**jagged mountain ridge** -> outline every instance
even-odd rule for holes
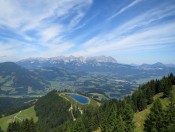
[[[47,58],[39,57],[32,57],[25,59],[23,59],[17,62],[18,64],[31,63],[31,64],[36,63],[40,63],[40,64],[44,63],[48,62],[46,63],[54,64],[64,62],[65,64],[68,63],[76,62],[76,64],[80,63],[81,64],[96,62],[97,63],[113,63],[117,64],[117,63],[119,64],[115,58],[108,56],[98,56],[88,57],[78,56],[80,57],[72,56],[58,56],[56,57]],[[145,64],[147,63],[139,65],[137,64],[129,64],[127,65],[143,68],[144,66],[144,68],[148,67],[147,68],[170,67],[175,67],[175,64],[164,64],[160,62],[157,62],[153,64]]]
[[[45,58],[30,58],[19,61],[16,63],[26,68],[30,68],[34,69],[44,67],[56,67],[69,69],[74,70],[78,70],[86,72],[110,72],[117,75],[118,76],[126,77],[127,76],[134,77],[138,76],[138,78],[141,77],[160,76],[168,75],[170,72],[175,73],[175,67],[169,67],[161,63],[149,64],[145,64],[136,66],[132,65],[118,63],[117,60],[111,57],[102,56],[88,57],[87,58],[83,57],[79,57],[71,56],[67,57],[63,56],[57,56],[59,57]]]
[[[39,57],[37,58],[29,58],[18,61],[17,64],[21,64],[26,67],[28,68],[32,67],[36,67],[33,65],[37,64],[36,65],[43,67],[41,66],[45,66],[49,65],[49,66],[63,63],[64,64],[74,63],[72,64],[77,65],[89,63],[117,63],[117,62],[114,58],[110,57],[102,56],[88,57],[86,58],[81,56],[79,57],[71,56],[67,57],[63,56],[56,56],[58,57],[44,58]]]
[[[136,67],[130,66],[131,65],[121,64],[117,63],[117,62],[114,58],[110,57],[103,56],[87,57],[88,58],[82,57],[77,57],[71,56],[67,57],[63,56],[57,56],[59,57],[45,58],[30,58],[19,61],[16,63],[26,68],[30,68],[34,69],[44,67],[59,67],[74,70],[78,70],[88,72],[117,72],[122,74],[124,72],[125,74],[129,72],[134,72],[132,71],[136,70]]]
[[[112,64],[116,66],[117,65],[123,67],[133,67],[137,69],[159,69],[169,67],[174,67],[174,65],[162,64],[164,63],[159,62],[152,64],[132,65],[126,64],[122,64],[118,63],[116,59],[112,57],[108,56],[100,56],[88,57],[84,57],[80,56],[80,57],[71,56],[65,57],[67,56],[59,56],[55,57],[47,58],[38,57],[34,58],[29,58],[21,60],[17,62],[16,63],[27,68],[47,67],[49,67],[62,66],[71,64],[72,66],[89,65],[96,66]]]

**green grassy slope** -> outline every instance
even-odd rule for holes
[[[94,96],[98,96],[97,100],[101,101],[102,100],[108,100],[110,99],[105,96],[105,95],[98,93],[89,93],[89,94]]]
[[[135,132],[142,132],[144,128],[144,123],[145,119],[149,113],[150,111],[151,106],[152,108],[152,104],[148,106],[147,109],[144,110],[136,113],[135,112],[133,121],[135,122]],[[163,99],[159,97],[162,97],[163,93],[160,93],[154,96],[154,100],[158,98],[160,98],[160,100],[163,106],[163,108],[166,108],[168,105],[170,103],[168,98],[163,98]],[[173,88],[172,92],[175,97],[175,86],[173,86]]]
[[[38,119],[36,115],[36,113],[34,109],[34,106],[33,106],[31,107],[30,107],[26,109],[21,111],[21,112],[17,117],[23,120],[23,119],[30,118],[28,119],[32,118],[34,119],[34,121],[35,123]],[[16,116],[19,112],[2,118],[0,118],[0,126],[4,132],[5,130],[6,132],[6,130],[8,126],[8,122],[9,124],[12,120],[13,121],[15,114]]]

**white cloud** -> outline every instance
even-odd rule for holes
[[[59,44],[50,45],[50,47],[48,44],[47,49],[47,50],[37,54],[36,56],[45,57],[52,57],[57,56],[63,54],[65,55],[67,51],[68,51],[75,46],[73,45],[75,44],[69,43],[63,43]]]
[[[40,34],[38,35],[41,35],[41,39],[43,39],[40,41],[45,42],[46,42],[50,40],[55,38],[55,37],[61,33],[61,31],[63,31],[62,27],[60,26],[51,26],[49,27],[48,27],[44,29],[40,32],[39,31]]]
[[[88,32],[85,32],[85,34],[81,34],[77,33],[77,38],[83,41],[82,38],[86,39],[93,34],[93,30],[95,32],[97,28],[101,31],[105,31],[105,32],[96,33],[99,34],[92,37],[83,44],[81,46],[66,38],[69,37],[69,34],[76,30],[81,28],[87,24],[93,19],[98,19],[98,12],[96,15],[95,13],[84,21],[82,21],[86,14],[86,12],[93,2],[92,0],[36,0],[31,2],[30,0],[16,0],[18,1],[10,0],[0,0],[0,26],[7,27],[20,36],[24,40],[15,40],[15,38],[9,38],[8,43],[0,43],[0,56],[16,56],[20,57],[39,56],[50,57],[59,55],[72,54],[79,56],[86,55],[84,56],[103,54],[110,54],[111,52],[115,52],[127,50],[144,49],[144,50],[148,49],[157,48],[164,46],[167,44],[175,42],[175,33],[173,29],[175,29],[175,25],[173,20],[166,22],[160,24],[159,22],[167,17],[174,16],[175,14],[175,5],[168,5],[163,4],[140,14],[139,16],[134,17],[122,24],[110,31],[106,31],[106,30],[104,25],[104,30],[102,25],[107,23],[100,22],[94,23],[96,26]],[[134,0],[128,5],[122,8],[107,20],[105,21],[112,22],[108,20],[110,20],[118,16],[143,1],[144,0]],[[32,35],[27,34],[29,31]],[[21,56],[24,52],[25,56]],[[80,21],[82,23],[80,26]],[[20,50],[20,54],[19,51],[16,50]]]
[[[83,4],[79,0],[75,2],[72,0],[60,0],[62,1],[54,0],[48,0],[42,1],[44,0],[27,1],[17,0],[19,1],[7,0],[0,0],[0,10],[1,8],[0,16],[1,24],[15,28],[19,28],[22,25],[27,29],[30,27],[33,28],[36,26],[40,26],[42,20],[48,18],[52,16],[56,16],[59,17],[64,16],[69,13],[70,10],[75,6],[79,4]],[[85,4],[87,3],[86,1]]]
[[[141,47],[143,45],[147,46],[147,47],[154,44],[155,45],[159,44],[159,46],[161,46],[160,44],[171,43],[175,42],[175,31],[173,30],[175,25],[174,22],[161,24],[157,23],[156,26],[152,23],[160,22],[158,21],[160,20],[170,16],[174,16],[175,12],[175,6],[169,6],[163,5],[147,11],[125,23],[124,23],[118,27],[108,32],[103,33],[93,37],[85,43],[84,44],[81,48],[81,50],[74,53],[76,55],[89,55],[96,54],[104,52],[109,52],[115,50],[124,49],[139,46]],[[131,31],[134,31],[131,36],[130,33]],[[153,48],[153,46],[150,47]]]
[[[17,52],[20,52],[16,50],[21,46],[19,43],[14,43],[13,41],[13,44],[8,42],[9,43],[2,42],[4,43],[0,42],[0,62],[9,61],[16,61],[17,57],[16,56]]]
[[[0,27],[4,26],[10,29],[17,34],[22,37],[21,42],[12,38],[7,39],[10,47],[14,44],[10,42],[13,41],[21,44],[20,47],[15,47],[22,50],[21,52],[25,52],[25,54],[36,51],[38,46],[43,46],[45,49],[45,51],[39,50],[47,55],[53,54],[55,52],[56,56],[71,48],[74,44],[62,40],[63,36],[67,34],[73,30],[81,20],[84,16],[84,12],[90,7],[94,0],[43,0],[37,0],[33,1],[27,0],[26,1],[20,0],[16,1],[12,0],[0,0]],[[1,53],[2,55],[6,53],[8,54],[12,53],[13,55],[17,53],[11,51],[7,48],[1,48]],[[72,17],[66,25],[60,21],[69,18],[67,17]],[[30,35],[27,34],[29,31],[34,34]],[[0,47],[4,47],[1,44]],[[58,21],[55,20],[58,19]]]
[[[125,23],[118,28],[115,29],[121,32],[119,33],[125,33],[129,31],[127,30],[132,30],[136,28],[147,26],[152,23],[155,22],[156,22],[164,18],[169,16],[173,16],[175,13],[175,6],[171,5],[173,6],[164,6],[166,5],[159,7],[146,11],[147,12],[140,14],[142,15],[137,16],[129,21]]]
[[[108,21],[116,17],[130,8],[141,2],[143,0],[135,0],[128,5],[124,7],[114,14],[107,19]]]
[[[82,18],[83,18],[84,14],[82,11],[78,11],[77,15],[72,19],[69,25],[69,28],[73,28],[74,27],[79,23]]]
[[[174,39],[175,34],[174,29],[175,29],[175,25],[173,21],[172,23],[163,24],[149,28],[140,31],[129,35],[123,36],[116,36],[114,32],[112,32],[113,36],[105,34],[106,35],[96,37],[90,40],[78,51],[73,53],[73,54],[77,56],[81,55],[90,56],[88,55],[105,54],[110,54],[110,52],[114,51],[118,52],[116,51],[122,50],[120,51],[131,50],[131,51],[136,49],[134,48],[140,49],[144,49],[144,50],[162,47],[162,46],[166,46],[166,44],[175,43],[175,37]],[[117,35],[117,30],[116,33]],[[108,39],[111,38],[113,39]]]

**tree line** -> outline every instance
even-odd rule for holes
[[[62,124],[67,121],[72,119],[72,117],[69,111],[69,109],[71,106],[70,102],[69,102],[63,98],[58,95],[59,94],[56,90],[52,91],[45,96],[42,97],[36,102],[35,107],[36,114],[38,117],[37,128],[38,130],[43,132],[47,132],[56,127]]]
[[[168,97],[170,96],[170,92],[172,89],[172,85],[175,85],[175,77],[172,73],[166,77],[165,76],[160,80],[152,80],[145,84],[139,87],[138,90],[137,90],[132,94],[133,95],[126,98],[124,99],[127,100],[132,104],[133,109],[136,113],[136,111],[141,111],[145,109],[146,109],[149,104],[153,103],[153,96],[161,92],[163,92],[164,96],[162,97]]]
[[[9,123],[8,127],[7,132],[36,132],[36,125],[33,120],[32,118],[30,119],[26,119],[21,122],[16,121]]]
[[[173,97],[170,98],[170,103],[167,109],[163,109],[163,107],[159,99],[158,99],[154,102],[153,106],[150,111],[150,113],[147,117],[145,121],[144,127],[144,131],[147,132],[174,132],[175,128],[175,102],[174,100],[175,98]]]
[[[36,103],[37,98],[31,97],[25,98],[21,98],[5,97],[0,97],[0,118],[4,116],[7,116],[15,113],[23,109],[25,109],[33,105],[34,105],[35,101]]]

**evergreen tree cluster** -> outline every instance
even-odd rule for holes
[[[36,125],[33,120],[32,117],[29,121],[29,119],[26,119],[21,122],[16,121],[9,123],[7,130],[7,132],[36,132]]]
[[[81,114],[79,110],[79,107],[77,106],[73,106],[73,107],[72,111],[75,118],[79,118],[77,117],[81,116]]]
[[[132,121],[133,119],[134,113],[131,106],[125,101],[120,101],[112,100],[104,104],[98,108],[90,107],[86,107],[88,108],[84,109],[84,114],[78,118],[77,119],[76,121],[72,122],[67,122],[63,125],[58,127],[53,131],[57,132],[91,132],[96,130],[101,129],[102,132],[115,132],[113,131],[126,132],[124,131],[132,132],[134,129],[134,125]]]
[[[3,131],[0,126],[0,132],[4,132]]]
[[[174,103],[172,99],[171,102],[167,109],[163,109],[162,105],[159,99],[157,99],[153,105],[153,107],[151,109],[150,113],[147,117],[145,121],[144,128],[145,132],[174,132],[175,128],[175,101]]]
[[[64,123],[64,122],[72,119],[72,117],[69,111],[69,109],[71,106],[70,102],[69,102],[63,98],[59,96],[57,92],[55,91],[53,91],[47,94],[47,95],[42,97],[36,102],[35,107],[36,115],[38,116],[38,120],[37,124],[39,131],[43,132],[47,132],[51,130],[57,126],[58,126]]]
[[[127,97],[126,100],[132,101],[134,111],[136,112],[137,110],[140,111],[141,111],[147,108],[147,105],[151,104],[153,101],[153,97],[154,95],[159,93],[162,92],[164,93],[164,97],[169,97],[170,93],[170,92],[172,89],[172,85],[175,85],[175,78],[172,73],[167,77],[164,77],[160,80],[152,80],[149,82],[139,87],[138,90],[133,93],[131,97]]]
[[[21,98],[5,97],[0,97],[0,117],[1,117],[13,114],[23,109],[25,109],[33,105],[34,105],[34,102],[35,104],[37,98],[30,97],[26,98]]]

